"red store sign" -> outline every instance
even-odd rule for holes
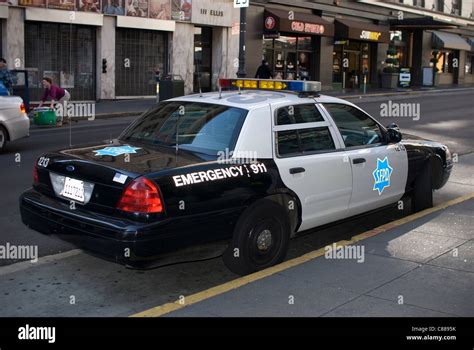
[[[324,25],[309,23],[302,22],[298,21],[292,21],[291,23],[291,27],[292,31],[299,32],[314,34],[323,34],[324,32]]]

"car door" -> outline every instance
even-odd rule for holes
[[[352,181],[351,166],[344,158],[344,152],[338,139],[335,128],[323,115],[322,110],[313,103],[305,104],[272,106],[274,121],[273,119],[274,158],[284,184],[298,196],[302,207],[302,223],[298,231],[300,231],[331,222],[344,216],[347,209],[352,191]]]
[[[353,181],[352,194],[349,205],[349,214],[353,215],[394,203],[402,197],[405,191],[408,169],[407,153],[402,143],[388,144],[385,129],[366,113],[357,107],[348,104],[336,103],[327,103],[322,104],[339,131],[339,136],[345,147],[345,151],[351,165]]]

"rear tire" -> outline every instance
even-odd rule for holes
[[[0,152],[1,152],[5,149],[7,142],[8,135],[6,129],[2,126],[0,126]]]
[[[232,243],[228,247],[224,253],[223,260],[226,266],[233,272],[240,275],[245,275],[270,267],[283,261],[288,251],[291,230],[289,220],[285,211],[280,205],[268,200],[263,200],[249,208],[242,214],[235,227]]]
[[[414,185],[412,199],[412,211],[417,212],[433,207],[433,198],[432,175],[431,166],[430,162],[426,162],[422,170],[415,180]]]

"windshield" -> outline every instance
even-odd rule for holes
[[[174,101],[161,103],[146,113],[126,130],[119,138],[124,141],[133,141],[153,145],[175,146],[179,144],[178,148],[211,155],[216,155],[222,151],[233,151],[236,142],[247,113],[244,109],[212,104],[203,103]]]

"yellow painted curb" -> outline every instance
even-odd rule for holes
[[[183,298],[172,303],[167,303],[132,315],[129,317],[158,317],[180,309],[238,288],[267,277],[322,256],[325,254],[325,247],[319,249],[258,272],[245,276],[236,279]],[[336,243],[337,246],[346,246],[374,236],[439,211],[468,200],[474,198],[474,193],[468,194],[440,204],[436,206],[383,225],[355,236],[349,241],[343,240]]]

